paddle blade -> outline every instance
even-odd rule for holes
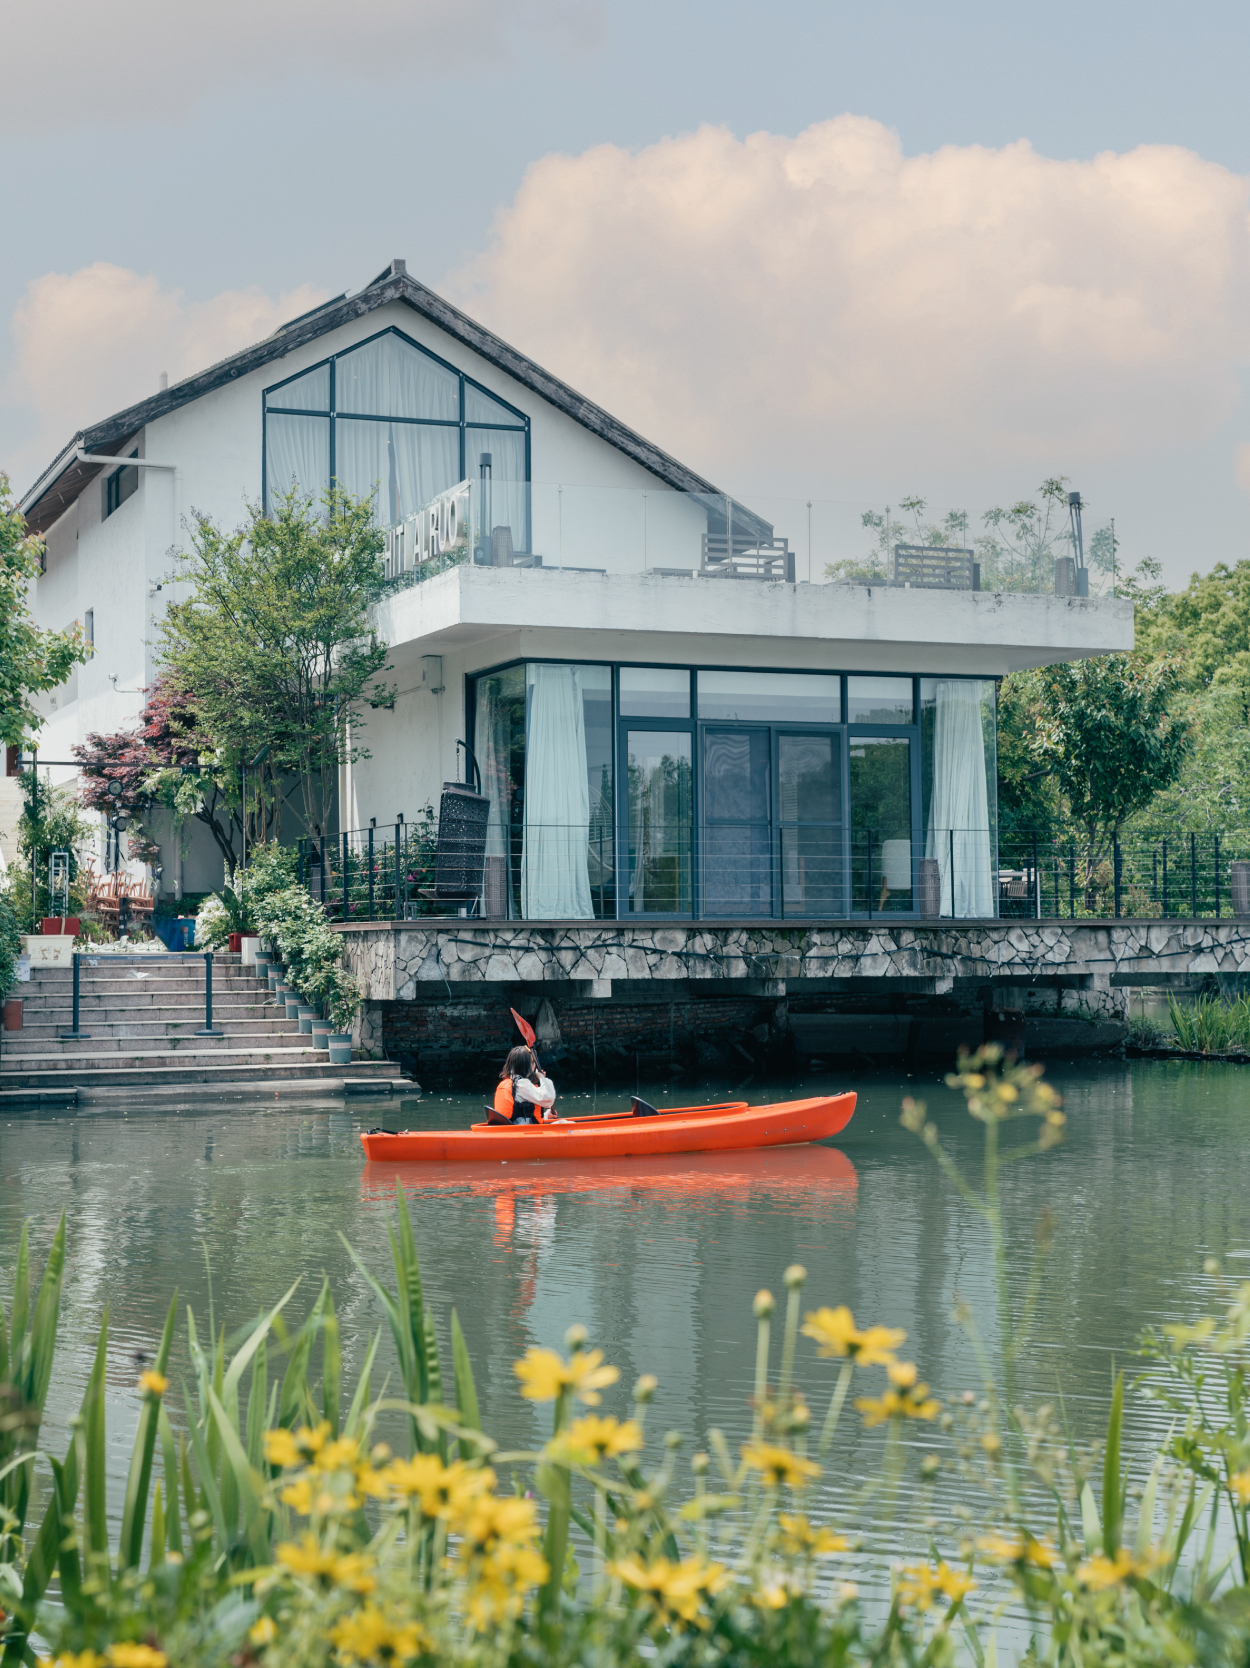
[[[511,1009],[512,1016],[526,1044],[532,1049],[536,1042],[536,1034],[530,1025],[515,1009]]]

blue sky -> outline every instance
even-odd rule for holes
[[[545,0],[331,4],[231,0],[206,16],[19,2],[0,13],[0,57],[29,65],[1,117],[7,234],[0,244],[0,384],[0,453],[21,488],[71,430],[154,386],[157,369],[193,370],[187,356],[240,345],[280,319],[284,300],[360,286],[393,254],[583,388],[727,486],[877,501],[912,490],[972,511],[1025,494],[1045,475],[1065,473],[1119,526],[1129,557],[1159,556],[1172,580],[1243,551],[1250,509],[1244,374],[1250,261],[1243,246],[1250,131],[1243,112],[1250,12],[1238,6],[676,4]],[[744,258],[733,305],[719,295],[748,135],[770,135],[770,167],[792,176],[799,136],[849,114],[897,136],[903,160],[941,154],[960,223],[908,250],[907,219],[930,191],[924,172],[905,169],[859,212],[805,197],[791,210],[762,176],[742,196],[743,242],[775,211],[768,246],[787,250],[785,272],[769,274],[766,248]],[[869,257],[846,252],[863,225],[892,240],[891,269],[966,257],[972,277],[1037,241],[1046,249],[987,289],[985,339],[960,311],[958,287],[900,286],[898,332],[844,295],[878,286]],[[1069,271],[1086,298],[1114,290],[1124,264],[1123,344],[1105,355],[1087,305],[1072,336],[1054,307],[1017,358],[1020,299]],[[968,224],[983,149],[998,154],[1022,140],[1047,163],[1077,164],[1151,145],[1188,152],[1101,174],[1034,166],[1014,151],[991,168],[995,231]],[[769,313],[773,303],[827,338],[826,388],[805,387],[805,358]],[[648,360],[658,311],[670,312],[665,365],[696,341],[679,390]],[[776,390],[764,390],[760,366],[738,385],[724,368],[759,351],[775,369]],[[875,126],[857,192],[893,168]],[[820,167],[841,170],[857,136],[838,129]],[[733,408],[731,429],[700,412],[698,387]],[[723,218],[714,238],[686,237],[713,198]],[[726,129],[734,145],[682,145],[706,123]],[[917,350],[917,305],[946,352]],[[1099,227],[1124,205],[1127,221],[1104,248]],[[603,145],[619,148],[606,170],[582,159]],[[51,284],[105,267],[135,279],[112,277]],[[999,414],[994,366],[1013,387]],[[566,224],[596,228],[594,249]],[[618,293],[603,281],[639,268]]]

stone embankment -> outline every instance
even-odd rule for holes
[[[1207,979],[1229,989],[1250,973],[1250,921],[1000,921],[957,923],[712,923],[632,925],[612,922],[508,923],[432,920],[345,926],[347,960],[366,989],[361,1046],[402,1060],[425,1081],[452,1080],[481,1068],[481,1056],[506,1047],[513,1036],[508,1008],[546,1017],[549,1058],[559,1050],[577,1077],[667,1060],[697,1070],[775,1067],[812,1057],[869,1059],[951,1057],[956,1046],[998,1036],[1015,1048],[1038,1052],[1089,1052],[1121,1046],[1131,990],[1144,986],[1185,987]]]

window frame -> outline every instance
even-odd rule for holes
[[[338,419],[459,429],[459,480],[466,479],[467,429],[490,433],[524,433],[525,485],[531,482],[531,425],[529,417],[455,365],[412,338],[392,324],[262,389],[262,501],[267,515],[271,513],[268,477],[268,416],[318,417],[329,422],[329,482],[337,480],[336,431]],[[390,334],[458,378],[459,419],[389,416],[337,410],[337,362]],[[292,408],[271,403],[271,397],[287,386],[324,367],[329,369],[329,408]],[[514,424],[469,421],[466,416],[466,390],[472,388],[517,418]],[[527,493],[526,506],[525,549],[532,543],[530,503]]]
[[[104,488],[104,509],[101,521],[107,520],[139,492],[140,472],[138,468],[126,462],[105,477]],[[122,495],[122,488],[128,476],[132,478],[129,491]],[[140,457],[137,446],[128,456],[133,459]]]

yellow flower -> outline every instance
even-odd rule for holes
[[[915,1385],[918,1376],[916,1366],[912,1363],[893,1361],[888,1364],[887,1372],[890,1383],[897,1388],[902,1389],[910,1388]]]
[[[781,1531],[784,1549],[792,1555],[821,1557],[830,1556],[849,1549],[850,1541],[827,1528],[812,1526],[804,1514],[778,1514],[777,1522]]]
[[[317,1451],[314,1462],[316,1468],[324,1472],[331,1472],[354,1467],[359,1454],[359,1442],[347,1437],[342,1437],[328,1443]]]
[[[303,1456],[291,1431],[287,1429],[281,1428],[265,1432],[264,1437],[265,1458],[268,1464],[285,1468],[293,1467],[302,1463]]]
[[[325,1586],[340,1586],[359,1593],[371,1592],[377,1585],[369,1561],[361,1554],[341,1555],[332,1549],[324,1551],[313,1534],[306,1532],[299,1543],[282,1542],[275,1551],[278,1565],[294,1574],[312,1577]]]
[[[680,1620],[706,1626],[706,1618],[699,1618],[700,1598],[713,1596],[727,1584],[730,1578],[724,1566],[697,1555],[676,1563],[661,1557],[647,1565],[636,1555],[618,1561],[611,1566],[612,1572],[627,1585],[648,1598],[661,1621]]]
[[[1009,1563],[1030,1563],[1045,1569],[1054,1568],[1056,1553],[1047,1542],[1038,1540],[1026,1532],[1008,1535],[995,1532],[980,1539],[978,1543],[980,1550],[994,1560]]]
[[[111,1668],[167,1668],[168,1658],[164,1652],[142,1643],[123,1643],[111,1644],[106,1650],[106,1660]]]
[[[757,1608],[773,1610],[784,1608],[792,1594],[781,1577],[774,1574],[763,1576],[761,1585],[751,1596],[751,1601]]]
[[[603,1365],[603,1352],[597,1349],[589,1351],[574,1350],[567,1362],[555,1351],[531,1347],[523,1358],[514,1364],[514,1372],[521,1381],[521,1394],[528,1399],[541,1402],[554,1400],[564,1388],[571,1388],[576,1396],[588,1405],[595,1406],[600,1402],[599,1389],[616,1382],[619,1377],[619,1368]]]
[[[911,1418],[929,1420],[935,1419],[940,1411],[940,1403],[930,1396],[927,1384],[922,1382],[902,1391],[891,1388],[879,1398],[858,1398],[855,1403],[863,1418],[866,1427],[870,1429],[891,1419]]]
[[[893,1352],[906,1340],[906,1331],[874,1325],[861,1331],[856,1328],[851,1311],[844,1304],[834,1309],[826,1307],[806,1314],[802,1333],[816,1341],[820,1356],[850,1357],[858,1366],[889,1365],[894,1359]]]
[[[283,1503],[289,1506],[297,1513],[304,1516],[312,1515],[313,1507],[312,1483],[305,1475],[295,1480],[287,1487],[282,1490],[280,1497]]]
[[[473,1468],[460,1461],[445,1466],[437,1455],[416,1455],[410,1461],[394,1460],[382,1474],[396,1494],[417,1499],[422,1514],[427,1517],[454,1520],[470,1508],[476,1499],[492,1490],[496,1480],[495,1473],[488,1468]]]
[[[619,1421],[614,1417],[587,1415],[576,1420],[547,1446],[552,1458],[563,1459],[565,1463],[590,1464],[612,1457],[639,1451],[645,1445],[641,1426],[635,1420]]]
[[[946,1596],[954,1607],[977,1586],[975,1582],[953,1570],[943,1560],[935,1569],[927,1565],[906,1566],[900,1572],[897,1593],[898,1601],[901,1606],[925,1611],[929,1609],[935,1597],[940,1593]]]
[[[372,1663],[390,1664],[411,1659],[430,1647],[432,1642],[416,1620],[397,1612],[385,1612],[370,1602],[356,1611],[340,1619],[330,1631],[330,1638],[341,1661],[347,1664]]]
[[[67,1652],[59,1654],[56,1658],[38,1658],[38,1668],[104,1668],[105,1658],[91,1649],[87,1649],[79,1653]]]
[[[820,1466],[780,1446],[761,1442],[751,1442],[742,1448],[743,1457],[748,1467],[761,1473],[767,1487],[776,1488],[783,1483],[791,1489],[800,1489],[820,1473]]]
[[[162,1396],[168,1387],[168,1381],[166,1377],[154,1370],[147,1370],[140,1376],[139,1383],[140,1388],[158,1398]]]
[[[271,1643],[277,1637],[277,1629],[276,1624],[270,1616],[262,1616],[252,1626],[248,1632],[249,1641],[255,1646],[262,1648]]]
[[[1102,1554],[1096,1554],[1079,1565],[1076,1572],[1078,1581],[1094,1591],[1104,1591],[1125,1581],[1143,1576],[1160,1561],[1156,1555],[1139,1561],[1127,1549],[1121,1547],[1113,1560]]]
[[[1242,1506],[1250,1505],[1250,1466],[1230,1478],[1230,1487]]]

